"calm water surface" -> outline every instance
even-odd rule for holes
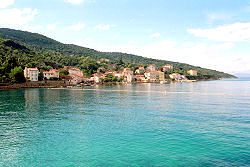
[[[209,81],[204,82],[163,85],[157,84],[147,84],[89,87],[87,91],[67,89],[31,89],[4,91],[0,92],[0,166],[13,167],[28,167],[63,166],[104,167],[115,166],[119,167],[154,166],[160,167],[175,166],[250,166],[250,80],[242,79],[235,80]]]

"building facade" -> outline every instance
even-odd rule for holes
[[[68,69],[69,75],[72,79],[71,78],[70,83],[76,84],[82,82],[84,78],[83,77],[83,73],[80,69],[76,68],[70,68]]]
[[[53,77],[54,78],[59,78],[59,70],[55,69],[51,69],[50,71],[43,71],[43,75],[44,79],[49,79]]]
[[[170,70],[173,69],[173,65],[167,64],[164,66],[163,67],[163,71],[165,72]]]
[[[156,68],[155,64],[150,64],[152,65],[148,65],[147,69],[149,72],[153,71],[157,71],[157,66]]]
[[[143,75],[145,71],[144,67],[138,67],[140,68],[136,69],[135,73],[140,74],[138,75]]]
[[[38,81],[39,71],[37,68],[29,68],[25,67],[24,72],[24,76],[27,80],[34,81]]]
[[[197,76],[197,70],[191,70],[187,71],[187,73],[191,76]]]
[[[146,79],[150,82],[157,82],[164,81],[165,80],[165,76],[164,72],[158,71],[150,71],[152,72],[148,72],[144,73]]]

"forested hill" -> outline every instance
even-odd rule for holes
[[[82,47],[76,45],[68,44],[64,44],[40,34],[23,31],[10,29],[6,28],[0,28],[0,38],[9,39],[13,42],[30,50],[34,56],[31,58],[37,61],[33,62],[24,62],[29,64],[29,66],[33,66],[37,65],[40,68],[46,69],[46,66],[50,66],[53,67],[66,65],[75,66],[79,66],[79,60],[85,57],[89,56],[97,60],[101,58],[107,58],[112,60],[117,61],[121,60],[127,63],[131,63],[141,65],[155,64],[158,66],[162,66],[166,64],[173,64],[174,68],[182,69],[184,70],[188,70],[192,69],[197,70],[205,75],[211,75],[223,78],[229,78],[234,76],[225,73],[194,66],[182,63],[147,58],[130,54],[113,52],[100,52],[93,49]]]

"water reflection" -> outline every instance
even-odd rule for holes
[[[0,92],[0,166],[96,166],[100,165],[107,166],[143,166],[147,165],[158,166],[182,166],[181,160],[185,160],[185,165],[192,166],[211,165],[216,167],[216,163],[221,164],[229,164],[233,166],[246,166],[250,163],[246,159],[250,157],[249,146],[250,134],[249,123],[250,115],[249,110],[250,104],[248,96],[238,95],[208,94],[212,92],[229,94],[238,93],[250,93],[246,88],[250,88],[244,83],[230,83],[231,87],[218,81],[210,82],[184,83],[175,83],[170,85],[150,84],[136,84],[88,87],[84,90],[64,89],[32,89]]]

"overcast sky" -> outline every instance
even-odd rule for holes
[[[64,43],[71,43],[86,47],[94,48],[100,51],[117,51],[136,54],[142,56],[166,60],[182,62],[231,73],[250,73],[250,0],[142,0],[40,0],[0,0],[0,27],[11,28],[40,33],[47,36]]]

